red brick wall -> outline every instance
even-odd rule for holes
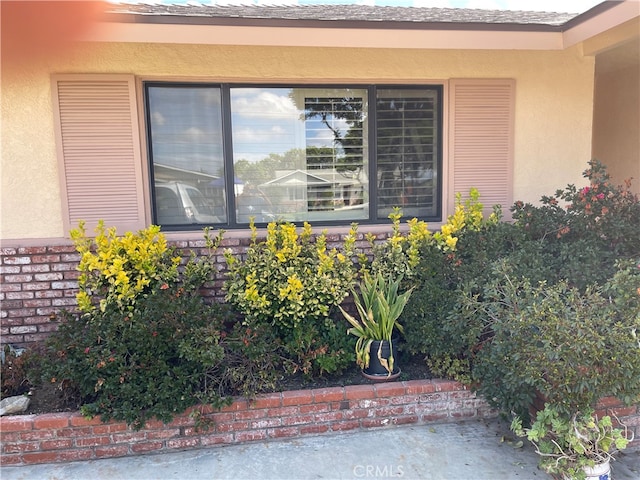
[[[102,423],[99,419],[88,420],[76,413],[64,413],[0,417],[1,465],[15,465],[60,462],[135,455],[146,453],[230,444],[259,440],[274,439],[407,424],[421,424],[451,421],[460,419],[493,417],[497,414],[487,406],[486,402],[457,382],[442,380],[415,380],[411,381],[293,391],[262,395],[252,402],[240,399],[220,411],[206,411],[203,418],[214,422],[208,430],[198,430],[189,412],[178,416],[169,424],[153,421],[140,431],[134,431],[121,422]]]
[[[77,265],[80,257],[72,245],[61,246],[4,248],[0,248],[0,330],[1,342],[22,345],[41,340],[57,328],[55,314],[65,308],[73,308],[76,304],[75,296],[77,289]]]
[[[73,310],[76,306],[77,280],[79,273],[77,269],[79,258],[74,245],[63,245],[23,247],[0,247],[0,343],[8,343],[21,346],[44,339],[59,326],[56,314],[64,309]],[[207,251],[204,239],[169,242],[182,251],[186,259],[192,251],[201,256],[207,255]],[[250,243],[250,238],[231,238],[223,239],[222,248],[231,250],[237,254],[245,253]],[[212,283],[211,288],[202,291],[205,296],[222,301],[224,295],[221,289],[224,275],[220,274],[218,279]],[[328,248],[339,247],[342,237],[338,234],[328,234],[327,239]],[[227,267],[221,250],[213,257],[221,272]],[[369,250],[369,244],[360,233],[357,246],[364,251]],[[387,233],[375,235],[381,239],[385,238]]]
[[[596,407],[595,415],[600,418],[606,415],[611,416],[615,425],[617,421],[616,418],[628,428],[634,439],[631,443],[631,447],[640,447],[640,402],[634,405],[626,406],[616,398],[612,397],[601,398]]]
[[[177,416],[169,424],[153,421],[140,431],[134,431],[121,422],[102,423],[99,419],[86,419],[77,413],[62,413],[0,417],[0,464],[5,465],[17,465],[60,462],[139,455],[149,452],[162,452],[240,443],[252,441],[295,437],[371,428],[378,428],[409,424],[443,423],[462,419],[495,417],[497,413],[489,408],[486,402],[457,382],[435,379],[293,391],[262,395],[252,402],[240,399],[220,411],[204,410],[203,419],[213,422],[208,430],[198,430],[194,419],[189,411]],[[617,414],[626,425],[635,430],[636,438],[631,447],[640,447],[640,407],[622,407],[616,400],[608,398],[600,404],[599,414]]]
[[[54,245],[56,246],[10,247],[0,248],[0,342],[23,346],[44,339],[53,331],[57,330],[58,322],[56,315],[63,309],[72,310],[77,306],[76,300],[79,256],[73,245]],[[187,252],[193,251],[203,256],[206,250],[204,240],[173,242],[173,245]],[[250,239],[224,239],[223,247],[239,252],[246,251]],[[205,295],[222,298],[221,286],[222,280],[214,282],[211,289],[204,291]],[[215,260],[222,270],[226,263],[220,251]]]

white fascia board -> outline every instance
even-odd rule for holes
[[[602,33],[637,17],[640,16],[640,0],[625,0],[619,2],[613,7],[571,28],[567,30],[562,34],[563,38],[563,48],[568,48]]]

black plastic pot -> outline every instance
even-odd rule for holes
[[[393,337],[392,341],[394,362],[394,367],[393,372],[390,372],[383,366],[378,357],[378,351],[381,345],[381,357],[388,360],[391,355],[391,350],[389,340],[374,341],[371,343],[370,350],[370,355],[369,366],[363,370],[363,375],[367,378],[378,381],[393,380],[400,374],[400,370],[397,364],[398,356],[397,339]]]

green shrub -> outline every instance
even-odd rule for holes
[[[202,326],[194,326],[191,331],[191,339],[180,344],[181,357],[197,362],[205,368],[202,372],[200,389],[195,395],[202,403],[211,403],[211,399],[226,398],[239,395],[248,398],[253,398],[256,394],[266,391],[273,391],[279,378],[283,360],[277,353],[277,346],[280,340],[274,337],[271,330],[263,327],[249,328],[242,324],[231,309],[226,305],[215,305],[215,314]],[[222,349],[223,356],[220,361],[211,357],[211,350],[218,347]]]
[[[640,390],[640,345],[636,331],[640,331],[640,269],[638,264],[628,263],[618,264],[619,270],[603,287],[588,287],[584,293],[569,286],[565,280],[553,285],[542,283],[533,286],[528,279],[515,277],[509,265],[505,263],[496,271],[496,280],[485,287],[482,298],[466,296],[460,314],[480,318],[487,337],[480,342],[473,368],[473,377],[477,382],[478,390],[494,407],[524,415],[537,392],[561,412],[569,415],[592,407],[599,398],[612,395],[627,403],[637,401]]]
[[[273,222],[268,225],[266,239],[259,241],[256,227],[251,223],[252,240],[245,258],[236,257],[230,250],[224,251],[229,273],[225,282],[226,298],[243,316],[246,326],[253,329],[271,327],[273,336],[281,340],[281,347],[289,360],[288,364],[293,371],[301,371],[308,375],[338,372],[351,363],[352,355],[344,337],[345,322],[336,322],[332,316],[333,310],[344,300],[355,280],[355,267],[352,260],[355,254],[356,225],[344,239],[343,249],[328,249],[325,232],[314,236],[310,225],[305,223],[300,233],[294,224]]]
[[[478,278],[471,282],[462,282],[460,300],[447,320],[447,329],[466,336],[468,342],[457,357],[467,358],[480,392],[495,406],[505,411],[525,412],[535,394],[541,393],[563,413],[590,406],[600,396],[615,395],[630,403],[639,390],[637,343],[633,333],[638,324],[638,272],[628,259],[640,256],[640,202],[626,187],[612,187],[605,166],[593,160],[584,174],[591,184],[580,189],[570,185],[551,196],[543,196],[540,207],[517,202],[512,209],[515,221],[512,227],[500,229],[504,240],[497,240],[497,255],[485,255],[482,248],[474,248],[473,243],[486,244],[485,239],[472,241],[466,255],[481,261],[469,263],[465,257],[465,241],[477,236],[477,232],[466,232],[468,237],[462,237],[457,252],[460,278]]]
[[[497,208],[487,220],[482,215],[483,206],[479,201],[478,190],[472,189],[468,200],[462,204],[460,195],[457,196],[456,211],[433,237],[432,241],[425,241],[421,244],[413,281],[415,289],[403,315],[407,348],[413,353],[423,355],[433,374],[466,382],[470,381],[470,356],[481,330],[470,321],[461,322],[459,317],[451,316],[459,295],[461,286],[476,290],[484,283],[489,263],[508,250],[513,239],[513,226],[499,222],[500,212]]]
[[[434,375],[462,379],[457,373],[464,373],[449,361],[465,348],[466,344],[460,332],[450,332],[446,319],[453,307],[457,298],[456,281],[450,257],[444,253],[432,242],[423,246],[420,251],[420,262],[416,268],[417,274],[414,279],[417,285],[405,308],[402,319],[405,330],[406,346],[411,353],[423,355]]]
[[[126,315],[117,308],[108,307],[91,315],[67,315],[59,330],[48,343],[56,361],[44,368],[49,380],[55,383],[71,382],[83,400],[81,410],[86,416],[100,416],[105,421],[110,419],[123,420],[135,428],[142,428],[146,421],[154,417],[164,422],[169,422],[174,415],[202,400],[202,389],[205,372],[222,361],[225,353],[219,343],[219,331],[208,331],[209,337],[205,343],[202,332],[216,315],[214,307],[206,305],[199,296],[182,292],[178,286],[149,292],[137,301],[135,312]],[[221,399],[213,395],[206,400],[215,405],[222,405]]]
[[[182,258],[168,248],[164,237],[155,227],[118,237],[114,228],[106,231],[100,222],[95,239],[87,238],[83,224],[71,233],[81,257],[79,304],[81,312],[77,315],[66,313],[58,331],[48,341],[48,361],[44,361],[43,370],[46,379],[78,394],[82,402],[81,410],[85,415],[124,421],[138,429],[153,417],[166,422],[190,405],[204,400],[218,406],[226,401],[215,389],[207,390],[206,372],[221,363],[224,357],[224,350],[220,343],[221,332],[218,327],[224,317],[219,306],[207,305],[197,293],[202,282],[207,280],[211,267],[205,262],[188,261],[181,274],[178,268]],[[210,247],[215,249],[217,240],[207,238]]]
[[[407,228],[403,231],[401,227],[402,211],[396,207],[388,217],[391,221],[391,234],[381,241],[377,239],[376,235],[369,233],[365,235],[370,247],[370,255],[360,254],[361,273],[369,273],[375,276],[381,274],[388,279],[404,278],[406,284],[411,284],[413,278],[416,274],[416,268],[420,261],[420,250],[423,244],[434,242],[432,234],[428,230],[426,222],[412,218],[407,221]]]
[[[423,249],[434,248],[445,255],[456,251],[459,239],[468,231],[475,231],[487,224],[497,224],[500,218],[500,212],[496,211],[486,220],[483,216],[483,205],[479,201],[480,195],[477,189],[473,188],[469,191],[468,199],[463,202],[460,192],[456,196],[455,211],[439,229],[433,233],[428,230],[427,223],[414,218],[407,220],[405,229],[401,229],[402,210],[396,207],[389,216],[392,228],[391,235],[381,241],[377,240],[376,236],[371,234],[366,235],[371,251],[370,256],[361,255],[360,259],[362,270],[371,272],[375,275],[381,273],[387,278],[403,278],[407,289],[420,284],[420,278],[425,267],[425,262],[420,259],[425,253]]]
[[[10,345],[6,344],[2,346],[2,360],[0,364],[0,398],[21,395],[29,392],[37,381],[34,377],[34,371],[38,366],[38,361],[40,350],[40,344],[35,344],[28,349],[20,348],[15,348]]]
[[[480,201],[480,192],[475,188],[471,188],[467,198],[463,203],[461,192],[456,193],[455,202],[455,212],[447,218],[447,222],[441,227],[439,232],[434,233],[434,238],[442,251],[447,252],[452,252],[456,250],[459,236],[467,231],[475,231],[481,229],[483,225],[497,223],[501,217],[501,213],[498,207],[494,208],[494,212],[486,220],[483,215],[483,205]]]
[[[547,251],[547,246],[543,240],[528,238],[519,226],[506,222],[498,223],[486,223],[478,230],[466,230],[461,234],[456,251],[451,255],[450,260],[453,265],[457,284],[461,288],[479,295],[484,285],[492,280],[494,276],[494,264],[502,259],[510,259],[510,263],[516,270],[516,275],[528,278],[535,282],[548,279],[552,284],[557,280],[556,269],[552,266],[555,261],[555,257]]]
[[[79,227],[72,230],[70,234],[81,257],[78,269],[80,273],[78,281],[80,290],[77,295],[78,307],[83,313],[91,313],[98,308],[103,312],[112,304],[122,312],[134,310],[137,300],[153,289],[160,283],[176,281],[178,276],[178,266],[181,260],[179,256],[171,256],[172,252],[168,249],[165,237],[160,232],[160,227],[152,226],[137,233],[128,232],[119,238],[115,228],[106,229],[101,220],[95,230],[95,238],[87,236],[84,222],[80,222]]]
[[[630,180],[623,186],[612,185],[606,166],[593,159],[583,174],[589,181],[589,185],[581,188],[571,185],[556,191],[554,195],[542,197],[540,206],[516,202],[512,208],[513,218],[529,239],[543,241],[548,255],[554,257],[550,266],[555,270],[555,277],[565,279],[582,290],[595,283],[602,284],[615,273],[615,260],[640,257],[640,199],[629,191]]]
[[[495,265],[506,261],[511,267],[516,278],[527,278],[536,283],[548,279],[550,283],[556,282],[555,271],[551,266],[554,258],[546,251],[544,242],[526,238],[519,227],[509,223],[487,223],[477,230],[467,230],[461,234],[457,249],[449,258],[449,267],[452,271],[449,275],[448,290],[436,301],[444,304],[448,311],[430,320],[439,336],[429,339],[430,344],[422,346],[428,354],[428,363],[434,373],[458,380],[468,384],[472,382],[471,373],[476,357],[483,344],[492,333],[482,316],[465,306],[464,298],[469,297],[483,301],[486,287],[495,281]],[[437,290],[431,294],[436,296]]]
[[[562,281],[584,293],[589,285],[602,285],[614,274],[616,260],[640,255],[640,202],[626,187],[612,187],[604,166],[593,160],[584,174],[591,186],[580,189],[570,185],[551,196],[543,196],[539,207],[517,201],[512,208],[514,223],[495,222],[498,212],[488,221],[481,221],[471,214],[470,227],[457,230],[455,247],[443,258],[432,245],[424,244],[414,279],[416,289],[403,317],[408,345],[412,351],[425,355],[433,373],[468,382],[478,354],[494,334],[491,323],[480,312],[489,288],[494,288],[501,277],[495,266],[506,263],[513,279],[527,279],[532,286],[544,280],[549,288]],[[530,396],[526,389],[521,391],[522,403]],[[470,202],[477,201],[478,197],[471,197]],[[468,222],[449,221],[456,224]],[[469,211],[475,211],[470,204]]]

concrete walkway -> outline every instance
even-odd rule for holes
[[[522,447],[509,431],[508,425],[497,420],[471,420],[458,423],[384,428],[286,440],[271,441],[178,452],[57,464],[1,468],[0,473],[1,480],[173,480],[211,480],[224,479],[245,480],[359,479],[386,478],[428,480],[495,480],[528,479],[550,480],[550,476],[537,469],[538,457],[526,441]],[[612,473],[615,480],[640,480],[640,451],[625,453],[613,465]]]

